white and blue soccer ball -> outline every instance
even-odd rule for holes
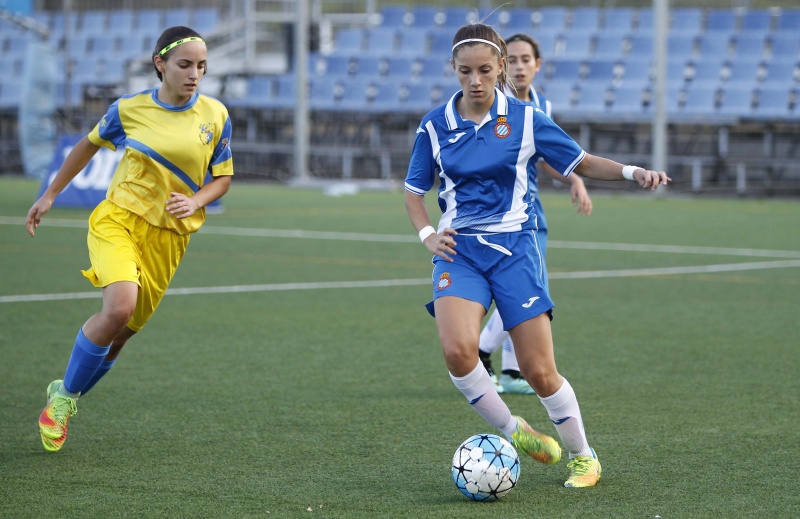
[[[458,489],[467,497],[476,501],[494,501],[504,496],[516,486],[520,473],[520,463],[518,455],[513,446],[505,439],[493,434],[478,434],[467,439],[459,446],[454,455],[452,465],[452,477]]]

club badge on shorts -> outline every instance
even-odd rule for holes
[[[511,129],[507,122],[507,118],[503,116],[499,116],[495,125],[494,130],[495,135],[499,138],[505,138],[509,136]]]
[[[437,283],[437,290],[443,290],[449,287],[452,283],[449,272],[446,272],[441,274],[440,278]]]

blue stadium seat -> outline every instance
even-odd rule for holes
[[[539,33],[535,35],[534,40],[538,43],[540,54],[541,59],[547,59],[555,54],[555,50],[557,38],[556,34],[544,32],[546,33]]]
[[[653,51],[654,47],[652,34],[646,33],[637,33],[630,37],[627,42],[629,49],[626,56],[626,59],[631,60],[650,60],[653,55]]]
[[[366,30],[366,53],[378,56],[385,56],[393,54],[396,49],[397,32],[394,28],[380,27],[377,27]]]
[[[87,36],[99,36],[106,33],[106,26],[108,18],[108,12],[92,10],[84,12],[81,18],[80,29],[80,34]]]
[[[694,35],[700,33],[702,29],[703,11],[699,8],[676,8],[672,10],[672,18],[670,28],[670,33],[687,33]]]
[[[599,82],[593,85],[587,85],[579,89],[574,108],[577,111],[587,113],[597,113],[607,111],[608,92],[603,83]]]
[[[192,28],[203,36],[214,31],[220,23],[220,16],[218,10],[215,8],[209,7],[207,8],[197,8],[193,10]]]
[[[71,59],[73,64],[72,71],[72,79],[74,83],[81,85],[94,83],[98,78],[98,60],[93,58],[79,57]]]
[[[566,29],[568,13],[567,9],[563,7],[544,7],[534,12],[533,18],[535,22],[535,27],[537,31],[543,30],[555,32],[561,32]]]
[[[21,83],[14,81],[5,81],[0,84],[0,109],[5,109],[12,108],[16,109],[19,105],[22,94],[22,87]]]
[[[296,96],[295,77],[290,74],[279,76],[274,80],[274,95],[268,102],[271,107],[278,108],[287,108],[294,105]]]
[[[612,33],[624,35],[629,33],[633,28],[633,18],[634,12],[632,8],[622,7],[606,8],[603,26],[603,32]]]
[[[653,12],[652,8],[643,8],[638,10],[636,18],[636,31],[641,34],[649,34],[653,31],[654,27],[654,23]]]
[[[769,40],[770,54],[773,60],[788,61],[797,60],[800,56],[800,36],[797,32],[793,34],[784,33],[775,35]]]
[[[714,33],[716,32],[730,34],[736,30],[737,17],[735,11],[728,9],[712,9],[707,12],[706,25],[705,29],[707,33]]]
[[[0,78],[9,78],[13,77],[17,74],[16,67],[16,59],[8,59],[4,57],[0,57]]]
[[[98,61],[98,70],[97,83],[103,85],[117,85],[125,83],[127,76],[127,62],[117,59],[102,59]]]
[[[172,8],[166,10],[164,13],[164,27],[183,26],[192,26],[190,12],[187,8]]]
[[[437,81],[446,75],[449,71],[453,71],[451,66],[446,58],[438,55],[420,57],[417,61],[418,65],[418,75],[422,80]]]
[[[699,115],[711,115],[717,113],[717,103],[719,92],[717,87],[704,86],[702,87],[691,87],[686,92],[686,100],[680,112],[684,114]]]
[[[468,23],[468,16],[475,13],[468,8],[464,7],[454,7],[445,7],[443,11],[444,17],[444,21],[441,25],[444,30],[453,33],[459,28]]]
[[[511,26],[511,31],[529,33],[533,32],[534,23],[533,21],[534,13],[533,9],[527,8],[513,8],[508,10],[503,14],[503,18],[508,18],[503,24],[502,31],[503,34],[514,34],[508,30]]]
[[[422,81],[414,83],[408,83],[400,86],[400,95],[397,106],[400,110],[416,112],[426,112],[431,109],[434,105],[432,98],[433,83],[426,81]]]
[[[596,35],[594,42],[594,47],[593,56],[598,59],[617,59],[622,57],[623,51],[623,44],[625,40],[625,36],[622,32],[607,31]]]
[[[331,55],[324,58],[324,66],[325,76],[335,81],[335,78],[346,77],[350,75],[354,69],[353,61],[351,57],[337,54],[335,55]]]
[[[64,50],[68,53],[70,57],[85,56],[89,51],[89,41],[90,37],[81,35],[73,35],[65,44]]]
[[[381,10],[381,21],[380,25],[386,27],[390,27],[398,29],[407,25],[407,18],[410,18],[408,10],[406,6],[396,5],[386,5]]]
[[[743,117],[751,115],[753,108],[753,88],[743,86],[734,88],[725,88],[722,94],[722,100],[719,109],[719,114]]]
[[[698,56],[701,58],[715,58],[724,59],[729,57],[730,53],[730,38],[728,33],[707,33],[700,36],[697,41]]]
[[[274,96],[274,79],[268,76],[255,75],[247,78],[245,93],[243,99],[228,99],[227,104],[233,107],[237,106],[258,108],[259,107],[265,107],[269,105],[269,100]]]
[[[587,60],[585,63],[587,70],[586,75],[582,78],[584,82],[598,84],[609,84],[620,76],[622,66],[615,60],[596,60]]]
[[[337,89],[337,83],[327,78],[311,81],[309,87],[309,95],[308,99],[309,105],[312,109],[319,109],[326,110],[331,108],[335,102]]]
[[[766,40],[764,34],[756,32],[744,32],[734,36],[733,41],[735,50],[734,54],[737,59],[760,59],[765,56]]]
[[[457,92],[461,89],[459,84],[454,80],[452,81],[441,81],[434,84],[432,93],[433,99],[435,105],[442,104],[446,102]]]
[[[633,61],[624,61],[624,73],[622,77],[623,85],[628,85],[632,83],[638,86],[643,87],[650,83],[650,60],[633,60]]]
[[[547,81],[543,85],[544,94],[551,103],[554,114],[571,111],[574,97],[575,85],[574,81],[553,79]]]
[[[438,24],[437,18],[438,18],[440,14],[438,8],[428,5],[416,5],[412,7],[413,21],[411,25],[416,28],[429,29],[436,28]]]
[[[358,56],[355,60],[355,74],[359,81],[365,82],[371,80],[377,79],[381,75],[382,69],[382,58],[375,56]]]
[[[601,10],[596,7],[576,7],[571,14],[570,31],[584,31],[593,33],[598,31],[600,27],[601,17]]]
[[[577,31],[579,32],[568,32],[563,34],[559,39],[556,44],[554,55],[558,57],[567,58],[576,58],[587,57],[590,52],[592,40],[592,35],[588,33]]]
[[[740,31],[744,33],[751,32],[756,32],[765,33],[771,31],[772,27],[772,13],[767,9],[752,9],[744,12],[741,18],[740,27]]]
[[[117,47],[120,59],[133,59],[138,58],[153,52],[155,43],[155,39],[147,35],[138,35],[133,34],[125,36],[117,36]]]
[[[340,85],[342,95],[335,99],[334,108],[345,110],[355,110],[360,111],[368,108],[369,98],[369,94],[371,87],[369,83],[362,81],[347,81]]]
[[[132,10],[124,9],[117,10],[115,9],[110,12],[108,24],[108,33],[116,35],[126,35],[133,32],[134,24],[134,16]]]
[[[726,68],[724,76],[725,78],[726,87],[739,88],[746,86],[750,88],[758,82],[760,74],[761,62],[758,60],[737,60],[729,63]]]
[[[696,60],[692,63],[691,82],[692,88],[699,86],[706,88],[714,87],[718,89],[722,74],[722,67],[725,61],[716,57]]]
[[[800,30],[800,9],[783,9],[778,17],[775,29],[776,33],[781,34],[797,35],[798,30]]]
[[[772,119],[777,118],[784,118],[791,115],[790,107],[791,91],[787,88],[762,88],[757,91],[757,97],[758,101],[753,112],[754,116]]]
[[[449,57],[452,55],[453,35],[442,31],[435,31],[430,34],[430,55],[440,57],[445,56]]]
[[[376,93],[373,101],[374,109],[384,111],[394,111],[396,108],[400,100],[400,85],[394,81],[385,81],[376,84]]]
[[[796,82],[798,74],[798,63],[794,61],[773,60],[766,63],[763,81],[763,86],[768,87],[788,87]]]
[[[118,56],[117,37],[111,34],[103,34],[92,37],[90,41],[87,54],[99,58],[114,58]]]
[[[335,40],[335,53],[342,55],[354,55],[363,52],[365,36],[364,31],[360,29],[349,28],[345,28],[340,30],[336,33]]]
[[[501,15],[501,9],[491,9],[489,10],[481,9],[476,12],[477,20],[481,20],[483,24],[490,25],[498,31],[501,25],[500,19]]]
[[[163,19],[161,10],[153,9],[145,9],[134,12],[135,24],[135,32],[140,35],[148,35],[157,38],[163,30]]]
[[[546,61],[544,65],[545,78],[549,81],[566,81],[572,84],[576,83],[581,78],[582,64],[582,60],[578,59],[562,59],[559,58]]]
[[[685,31],[678,31],[680,32],[670,33],[667,38],[667,56],[680,56],[684,58],[692,56],[694,51],[696,39],[696,33]]]
[[[429,31],[422,29],[405,28],[398,31],[399,38],[398,41],[398,54],[412,57],[425,55],[428,51],[428,43],[430,35]]]
[[[414,59],[407,56],[391,56],[386,59],[386,66],[385,75],[396,80],[406,80],[414,75]]]
[[[611,112],[617,114],[640,114],[643,110],[643,89],[637,85],[632,85],[625,84],[613,90],[613,101],[610,107]]]

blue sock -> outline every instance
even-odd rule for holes
[[[103,361],[84,388],[81,391],[81,396],[85,395],[89,391],[113,366],[116,360],[104,360]]]
[[[81,329],[78,334],[69,360],[63,380],[63,388],[72,393],[78,393],[86,386],[102,363],[111,346],[99,346],[94,344],[86,337]]]

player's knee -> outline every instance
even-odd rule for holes
[[[477,348],[460,341],[449,341],[442,346],[446,364],[450,372],[454,374],[465,374],[470,372],[474,369],[478,362]]]
[[[548,396],[556,392],[559,388],[559,383],[560,377],[557,371],[536,366],[530,369],[523,370],[522,373],[525,378],[538,395],[543,396]]]
[[[133,315],[135,308],[135,300],[132,304],[128,303],[119,303],[103,309],[103,313],[108,322],[115,328],[120,329],[128,323]]]

